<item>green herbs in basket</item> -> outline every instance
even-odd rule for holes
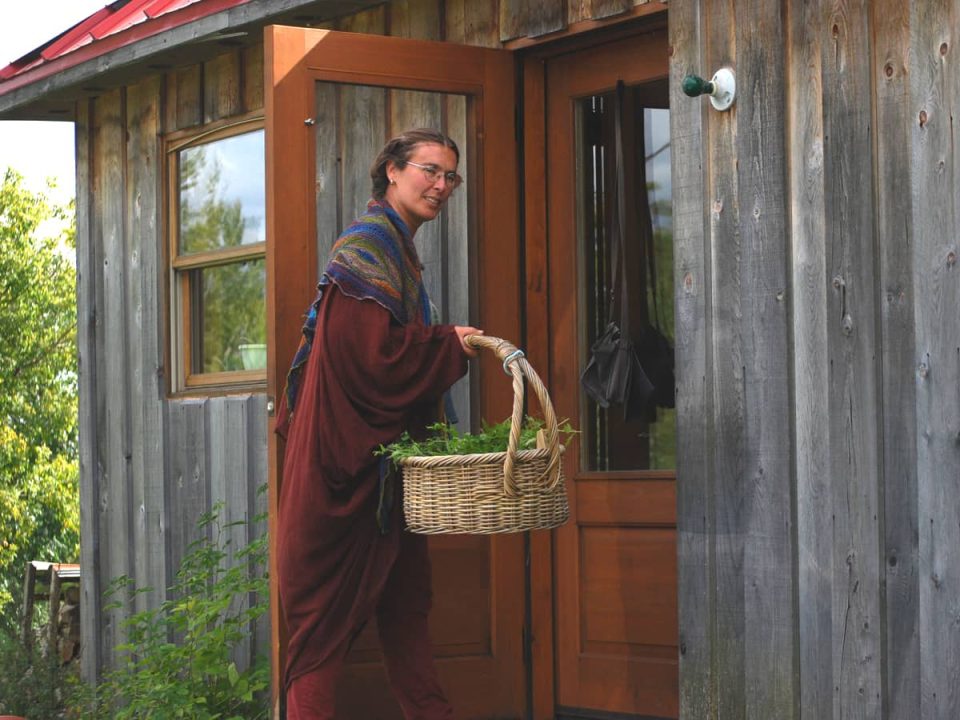
[[[484,422],[481,432],[476,434],[461,433],[451,425],[441,422],[428,426],[428,437],[418,441],[413,439],[405,431],[397,441],[387,446],[380,446],[374,453],[379,456],[388,456],[397,466],[404,458],[424,456],[457,455],[477,454],[503,452],[507,449],[510,433],[511,421],[509,418],[498,424],[489,425]],[[536,449],[538,431],[543,428],[543,422],[535,418],[527,417],[522,428],[519,441],[518,450]],[[561,442],[576,432],[567,422],[562,422],[559,427]]]

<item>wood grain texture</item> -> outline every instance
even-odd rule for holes
[[[825,185],[826,268],[830,284],[827,293],[827,356],[829,361],[830,495],[833,507],[832,618],[834,701],[844,717],[877,717],[881,709],[881,628],[878,503],[880,410],[878,394],[876,262],[874,212],[871,107],[858,96],[871,85],[868,8],[863,2],[832,5],[824,18],[825,41],[822,46]]]
[[[801,677],[800,710],[802,716],[831,717],[833,710],[832,587],[833,540],[829,466],[830,434],[825,420],[829,413],[827,339],[827,283],[824,198],[825,180],[822,93],[822,58],[819,8],[803,3],[790,3],[788,106],[791,203],[791,229],[793,249],[792,276],[792,316],[794,343],[794,372],[798,571],[799,656]]]
[[[957,388],[960,377],[960,276],[956,266],[958,226],[957,192],[960,173],[954,149],[957,140],[956,109],[960,96],[960,69],[954,44],[958,35],[957,4],[941,0],[911,6],[909,119],[913,168],[911,187],[916,333],[917,453],[920,628],[921,666],[920,715],[921,719],[960,716],[960,687],[956,681],[960,668],[960,639],[958,633],[956,598],[960,595],[960,578],[956,554],[960,541],[960,398]]]
[[[609,17],[629,11],[635,4],[633,0],[568,0],[567,5],[566,20],[568,25],[587,20],[596,20]]]
[[[775,41],[786,34],[781,3],[769,0],[743,0],[734,4],[735,16],[752,18],[750,23],[736,23],[736,66],[748,82],[741,86],[733,116],[737,124],[736,147],[739,220],[742,329],[738,342],[743,364],[743,414],[738,432],[743,436],[744,463],[738,484],[744,539],[742,566],[745,686],[753,690],[746,697],[745,717],[789,719],[797,716],[794,704],[796,673],[794,653],[794,590],[791,569],[794,553],[792,511],[793,466],[790,417],[782,410],[790,406],[789,313],[787,272],[790,250],[787,233],[784,42]]]
[[[749,211],[742,208],[737,165],[738,132],[750,132],[750,117],[740,121],[740,108],[736,106],[724,114],[710,110],[707,117],[706,146],[709,194],[704,198],[709,215],[709,246],[705,248],[708,271],[706,320],[709,326],[707,381],[707,392],[710,397],[711,434],[715,572],[713,579],[716,605],[715,650],[725,659],[715,665],[718,717],[747,717],[747,698],[745,691],[747,655],[744,576],[750,519],[746,505],[748,479],[751,474],[747,430],[745,332],[744,317],[748,278],[742,273],[744,261],[754,249],[743,244],[741,214]],[[705,4],[702,5],[705,47],[703,67],[716,68],[735,63],[737,55],[734,6]]]
[[[500,47],[499,20],[499,0],[444,0],[444,14],[445,26],[443,39],[450,42],[487,47]]]
[[[117,90],[101,96],[96,102],[94,142],[96,181],[100,189],[95,200],[98,226],[103,253],[98,259],[102,264],[102,287],[97,299],[103,325],[103,377],[110,379],[100,389],[99,401],[104,404],[99,409],[95,426],[100,440],[99,514],[98,535],[107,541],[102,543],[96,567],[101,576],[102,587],[106,588],[112,579],[132,572],[132,549],[129,544],[131,524],[131,410],[127,396],[129,380],[129,338],[127,332],[126,276],[124,239],[125,235],[124,178],[125,161],[124,92]],[[126,613],[122,602],[120,607],[105,612],[99,638],[104,658],[116,659],[115,647],[126,639],[121,623]]]
[[[537,37],[563,29],[565,25],[565,19],[563,3],[557,2],[548,3],[537,0],[500,0],[499,15],[500,39],[502,43],[520,37]]]
[[[100,275],[102,250],[94,201],[96,194],[96,169],[92,147],[96,117],[93,111],[93,101],[78,102],[75,131],[77,181],[77,269],[79,436],[80,512],[81,537],[85,538],[80,549],[81,567],[93,568],[97,566],[99,550],[99,485],[101,476],[99,438],[97,427],[100,385],[104,381],[100,347],[102,331],[99,321],[97,294],[103,279]],[[99,572],[87,572],[81,574],[81,602],[86,609],[81,625],[81,645],[84,655],[82,672],[85,682],[96,681],[102,658],[99,636],[103,588]]]
[[[673,1],[669,13],[671,138],[674,234],[675,320],[675,351],[677,394],[677,496],[680,717],[713,720],[717,717],[716,695],[717,670],[714,664],[714,626],[716,622],[714,534],[715,530],[712,449],[712,404],[707,381],[710,341],[707,308],[710,284],[708,260],[707,180],[704,168],[705,156],[706,108],[700,103],[691,102],[680,90],[680,79],[704,66],[701,4],[695,0]]]
[[[879,265],[878,291],[880,319],[882,434],[882,485],[883,539],[880,560],[885,588],[880,600],[885,604],[884,690],[883,713],[891,720],[909,720],[920,716],[921,645],[920,636],[917,452],[916,337],[912,197],[904,188],[912,183],[916,170],[911,159],[910,82],[910,5],[885,1],[872,3],[873,43],[871,69],[876,97],[876,125],[877,241]]]
[[[202,91],[203,95],[203,122],[208,123],[239,114],[242,110],[242,64],[240,51],[232,51],[219,55],[202,65],[203,81]]]
[[[163,243],[158,223],[162,180],[159,134],[162,80],[156,74],[127,89],[126,207],[127,225],[124,254],[127,265],[127,335],[130,339],[130,372],[128,390],[131,413],[132,491],[134,566],[133,577],[139,588],[154,588],[135,597],[137,612],[155,606],[164,598],[168,580],[165,548],[166,532],[165,492],[166,430],[164,407],[164,343],[162,279],[165,275]]]

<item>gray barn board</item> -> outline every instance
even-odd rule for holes
[[[960,715],[960,634],[955,601],[960,591],[960,311],[956,260],[958,168],[953,150],[960,77],[953,42],[960,33],[958,3],[706,2],[675,0],[670,3],[678,388],[678,536],[680,569],[681,715],[688,718],[951,718]],[[679,93],[679,81],[689,73],[708,75],[724,64],[737,69],[738,101],[726,114]]]

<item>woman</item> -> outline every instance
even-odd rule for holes
[[[304,329],[304,336],[289,376],[276,430],[287,439],[278,523],[278,570],[281,604],[289,635],[285,678],[288,720],[334,718],[336,684],[349,645],[375,613],[389,679],[406,718],[449,719],[453,713],[438,683],[427,633],[427,617],[431,601],[431,577],[425,537],[403,532],[399,484],[373,450],[397,439],[404,429],[416,435],[437,418],[439,403],[446,390],[467,371],[467,359],[477,354],[463,339],[482,331],[465,326],[433,325],[413,238],[420,225],[434,219],[462,180],[456,171],[460,153],[452,140],[433,130],[412,130],[388,142],[372,166],[373,196],[366,211],[336,241]]]

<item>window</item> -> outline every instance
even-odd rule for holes
[[[261,118],[239,122],[178,139],[168,139],[167,155],[170,196],[168,222],[171,239],[171,342],[177,391],[264,384],[266,375],[265,206],[264,132]]]

